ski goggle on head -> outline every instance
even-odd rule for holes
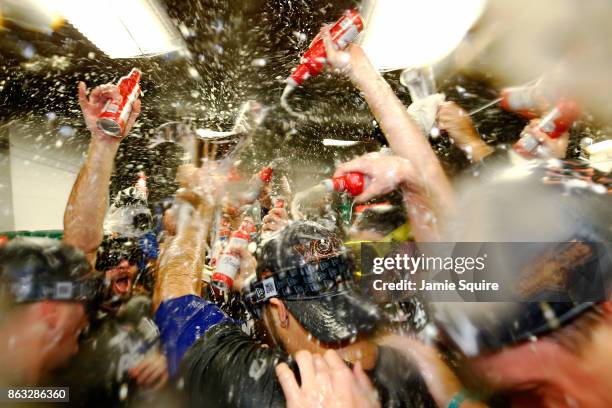
[[[120,264],[122,260],[126,260],[131,265],[139,265],[143,257],[142,251],[138,242],[135,240],[124,238],[113,238],[104,241],[98,249],[95,268],[98,271],[104,271],[115,268]]]

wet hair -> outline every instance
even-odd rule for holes
[[[567,351],[574,354],[580,354],[592,339],[593,334],[597,328],[606,323],[605,314],[601,307],[596,306],[579,316],[574,320],[546,336],[560,345]]]
[[[387,235],[399,227],[405,224],[407,220],[406,214],[401,206],[394,206],[385,211],[374,208],[368,208],[358,215],[352,227],[360,231],[372,231],[377,232],[383,235]]]

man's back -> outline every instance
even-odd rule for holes
[[[275,373],[275,366],[281,362],[286,362],[298,376],[297,367],[288,354],[279,348],[270,348],[246,335],[234,324],[219,324],[211,329],[188,350],[182,361],[181,376],[191,406],[222,407],[285,407],[284,395]],[[380,346],[376,366],[369,374],[380,394],[383,407],[424,407],[435,406],[425,384],[418,374],[416,368],[397,353],[388,348]]]

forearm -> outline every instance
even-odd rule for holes
[[[476,163],[481,162],[486,157],[493,153],[494,149],[485,143],[474,128],[471,125],[469,128],[460,130],[449,131],[449,136],[454,140],[457,147],[463,151],[471,162]]]
[[[412,231],[417,242],[435,242],[440,241],[449,217],[451,217],[452,206],[442,200],[450,200],[452,198],[442,198],[433,191],[431,182],[426,179],[424,174],[420,174],[416,177],[410,177],[407,175],[403,175],[400,185],[403,196],[406,213],[408,217]]]
[[[388,84],[371,65],[367,65],[351,75],[352,81],[363,93],[370,109],[383,131],[394,154],[409,160],[427,182],[430,198],[442,208],[447,209],[453,202],[452,188],[436,155],[426,138],[415,125],[402,102],[398,98]]]
[[[452,212],[452,205],[443,201],[451,199],[437,195],[436,190],[432,189],[433,185],[428,179],[426,174],[419,172],[415,168],[408,160],[402,159],[400,168],[394,176],[401,190],[406,211],[412,231],[417,242],[439,242],[445,229],[448,219],[453,216]]]
[[[439,209],[434,205],[434,201],[422,193],[414,192],[404,188],[403,193],[404,202],[410,225],[413,234],[416,242],[436,242],[441,240],[441,233],[446,222],[444,215],[439,213]]]
[[[415,362],[422,377],[425,381],[430,393],[439,407],[447,407],[459,393],[467,391],[462,383],[445,361],[436,349],[425,345],[413,339],[393,334],[379,339],[378,343],[395,349],[402,354],[409,360]],[[466,398],[460,405],[463,408],[486,408],[487,405],[477,400]]]
[[[477,163],[481,162],[488,156],[494,152],[494,149],[482,141],[478,141],[480,142],[473,144],[475,145],[470,146],[469,151],[465,150],[468,156],[472,162]]]
[[[449,406],[459,393],[465,392],[465,388],[449,367],[440,358],[434,360],[433,358],[419,364],[421,368],[423,376],[430,392],[437,404],[441,407]],[[487,404],[477,400],[473,400],[466,396],[460,405],[463,408],[486,408]]]
[[[155,292],[159,294],[159,298],[155,302],[155,309],[162,301],[187,295],[200,295],[201,287],[201,274],[205,258],[205,241],[209,231],[213,215],[213,207],[209,205],[202,205],[189,221],[184,223],[184,227],[179,229],[176,235],[168,245],[161,257],[159,264],[159,275]]]
[[[81,169],[73,186],[64,215],[64,241],[79,248],[89,255],[94,254],[103,239],[103,223],[108,205],[109,186],[113,165],[114,158],[118,150],[119,142],[100,140],[94,137],[91,142],[85,163]]]

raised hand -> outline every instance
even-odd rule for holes
[[[540,119],[533,119],[526,126],[523,131],[523,133],[529,133],[536,137],[541,144],[545,146],[547,151],[555,158],[565,158],[569,142],[569,132],[567,132],[558,138],[554,139],[550,138],[547,134],[541,131],[538,126]]]
[[[242,290],[243,286],[250,281],[255,278],[256,274],[257,261],[253,255],[246,248],[240,247],[230,247],[228,250],[233,252],[240,257],[240,263],[239,272],[237,277],[234,282],[233,287],[234,290],[238,291]]]
[[[78,93],[79,103],[87,126],[92,134],[100,138],[110,140],[116,140],[118,139],[107,135],[97,127],[97,120],[109,100],[120,102],[122,98],[119,92],[119,88],[115,85],[109,84],[102,85],[94,88],[88,96],[85,83],[81,81],[78,86]],[[129,133],[141,111],[141,103],[140,99],[136,99],[133,104],[132,110],[126,124],[122,137],[123,138]]]
[[[438,110],[437,117],[438,126],[441,130],[445,130],[456,146],[462,150],[467,154],[469,159],[476,162],[481,160],[488,155],[494,150],[483,141],[476,130],[470,117],[461,107],[454,102],[446,102],[441,104]]]
[[[401,186],[409,186],[416,190],[422,185],[420,178],[412,164],[406,159],[396,156],[392,156],[379,153],[369,153],[349,162],[339,165],[334,175],[336,177],[352,172],[359,172],[368,177],[368,183],[363,193],[355,197],[355,202],[364,202],[378,196],[386,194]]]
[[[328,26],[324,26],[318,36],[322,37],[325,46],[327,63],[334,69],[350,78],[352,80],[362,76],[364,72],[373,70],[362,48],[358,45],[354,43],[350,44],[345,50],[338,50],[336,45],[332,41]]]
[[[323,356],[305,351],[299,351],[295,356],[300,372],[301,381],[299,385],[292,370],[284,362],[276,366],[276,373],[284,393],[288,408],[308,408],[312,407],[331,408],[376,408],[380,407],[375,389],[359,363],[356,363],[352,371],[334,350],[328,350]]]
[[[267,231],[274,232],[278,231],[282,229],[289,223],[289,219],[288,214],[285,208],[272,208],[269,212],[262,220],[262,231]]]

